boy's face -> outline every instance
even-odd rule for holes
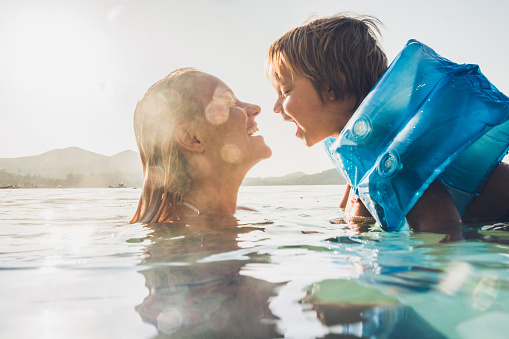
[[[338,136],[341,131],[353,113],[355,105],[355,99],[350,96],[346,96],[344,100],[336,101],[333,92],[325,88],[319,94],[310,80],[300,75],[295,74],[292,78],[287,72],[283,72],[280,81],[272,79],[271,83],[276,91],[278,96],[273,109],[275,113],[280,113],[284,121],[295,123],[297,128],[296,137],[302,139],[305,144],[310,147],[329,136]]]

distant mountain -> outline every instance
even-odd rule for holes
[[[37,187],[101,187],[114,186],[124,182],[127,186],[142,186],[142,168],[138,152],[128,150],[112,156],[107,156],[92,152],[76,147],[62,149],[57,149],[39,155],[14,158],[0,158],[0,186]]]
[[[112,156],[107,156],[92,152],[76,147],[53,150],[39,155],[14,158],[0,158],[0,170],[23,175],[29,174],[36,175],[47,176],[59,179],[64,178],[69,174],[111,173],[112,172],[137,173],[141,176],[141,164],[138,152],[128,150]]]
[[[75,147],[70,148],[53,150],[39,155],[14,158],[0,158],[0,169],[4,169],[9,172],[21,174],[36,174],[48,176],[59,177],[63,176],[60,173],[63,168],[69,167],[96,160],[105,156]]]
[[[107,156],[92,152],[76,147],[57,149],[39,155],[14,158],[0,158],[0,185],[15,185],[29,187],[105,187],[123,182],[128,186],[142,186],[142,170],[140,158],[138,152],[127,150],[112,156]],[[291,173],[280,177],[252,178],[248,177],[244,179],[243,186],[291,185],[316,185],[345,184],[345,181],[334,168],[320,173],[310,175],[300,172]]]
[[[101,172],[119,172],[138,173],[141,178],[142,172],[142,168],[139,153],[129,150],[127,150],[112,156],[106,157],[93,161],[89,162],[87,167],[87,171],[96,173]],[[77,172],[80,169],[76,169]]]
[[[301,172],[296,172],[280,177],[254,178],[246,177],[243,182],[243,186],[261,186],[284,185],[341,185],[346,184],[346,182],[336,169],[330,169],[319,173],[308,175]]]

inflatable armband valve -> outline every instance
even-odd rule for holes
[[[466,210],[474,195],[479,194],[495,167],[499,164],[509,147],[509,98],[497,90],[480,71],[477,65],[459,65],[439,56],[431,49],[418,41],[410,40],[356,111],[337,139],[331,138],[324,139],[324,145],[334,164],[384,229],[389,231],[398,230],[404,223],[404,218],[430,184],[437,179],[450,194],[461,215]]]

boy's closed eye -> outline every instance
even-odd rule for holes
[[[291,91],[291,89],[282,89],[281,91],[281,95],[282,97],[286,97]]]

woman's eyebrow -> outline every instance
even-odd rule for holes
[[[233,91],[234,90],[229,89],[228,88],[225,92],[230,94],[232,98],[236,101],[239,99],[235,96],[235,95]]]

